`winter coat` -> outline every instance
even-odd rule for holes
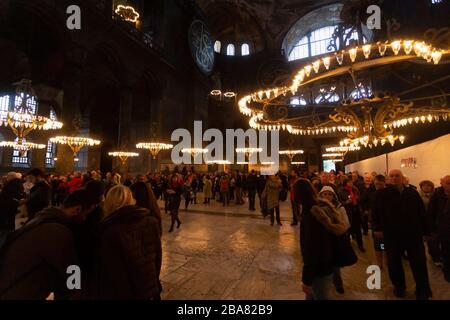
[[[128,300],[133,299],[145,300],[152,299],[159,299],[162,288],[159,280],[162,258],[162,252],[158,220],[151,216],[147,209],[134,206],[126,206],[109,215],[100,225],[98,244],[96,254],[96,270],[92,286],[92,296],[96,299]]]
[[[62,211],[56,208],[48,208],[35,215],[37,216],[16,232],[12,234],[3,248],[0,264],[0,300],[45,300],[53,291],[56,299],[69,297],[70,293],[66,284],[68,275],[67,268],[72,265],[79,265],[73,235],[69,226],[69,222]]]
[[[256,192],[258,184],[258,179],[256,175],[254,174],[249,174],[246,180],[246,187],[249,192]]]
[[[30,219],[34,218],[35,214],[46,208],[51,205],[51,200],[52,194],[51,187],[45,181],[41,181],[36,183],[30,191],[30,195],[26,204],[28,216]]]
[[[212,198],[212,184],[211,180],[207,179],[206,179],[204,183],[203,189],[204,197],[207,198]]]
[[[278,206],[279,206],[279,194],[282,187],[282,185],[281,180],[277,178],[275,181],[271,178],[269,178],[266,183],[264,190],[262,194],[262,199],[267,202],[267,209],[270,210]]]
[[[437,234],[439,239],[442,241],[450,241],[450,197],[446,195],[443,188],[439,186],[436,190],[430,200],[427,212],[428,224],[432,232]]]
[[[315,278],[322,277],[332,274],[336,265],[333,244],[337,236],[344,235],[348,229],[348,225],[342,220],[341,213],[337,211],[334,207],[325,201],[319,200],[319,204],[309,208],[303,206],[300,236],[301,248],[304,263],[302,275],[302,282],[306,285],[310,286]]]
[[[382,231],[386,240],[399,241],[414,241],[421,240],[423,236],[429,234],[428,227],[426,221],[426,217],[424,204],[418,192],[414,189],[410,187],[405,187],[402,193],[394,186],[389,186],[376,192],[374,209],[373,214],[373,223],[375,231]]]

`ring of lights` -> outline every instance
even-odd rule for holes
[[[93,139],[86,137],[82,137],[62,136],[58,136],[56,137],[50,138],[50,142],[58,144],[68,145],[72,151],[75,158],[77,154],[83,147],[90,146],[96,146],[100,145],[101,141]]]
[[[139,157],[139,154],[134,152],[126,152],[120,151],[116,151],[114,152],[109,152],[108,155],[112,157],[117,158],[121,161],[122,165],[125,165],[128,159],[132,157]]]
[[[413,109],[411,104],[405,107],[402,112],[386,113],[375,117],[378,122],[379,132],[383,132],[380,139],[378,135],[363,134],[361,128],[361,121],[338,121],[337,115],[330,114],[330,120],[309,126],[292,124],[299,119],[287,119],[287,112],[278,112],[281,118],[274,120],[269,119],[266,113],[268,106],[279,106],[279,109],[286,108],[282,103],[278,103],[276,99],[281,99],[288,94],[296,95],[298,88],[317,81],[384,65],[414,60],[422,58],[429,63],[438,64],[443,56],[450,54],[450,50],[437,49],[421,41],[405,40],[398,40],[390,42],[369,44],[334,53],[334,57],[326,56],[313,62],[299,69],[292,81],[292,85],[255,92],[246,96],[239,100],[238,105],[240,112],[250,118],[249,123],[250,127],[260,130],[283,130],[291,134],[314,135],[342,132],[347,134],[348,139],[342,141],[341,146],[346,145],[356,147],[360,145],[371,146],[388,142],[392,144],[397,140],[403,141],[404,137],[392,134],[392,129],[409,124],[442,119],[447,120],[450,113],[449,109],[421,108]],[[357,104],[372,104],[382,102],[386,104],[392,104],[389,99],[398,99],[394,97],[384,97],[377,101],[377,95],[372,99],[361,99],[353,101],[344,101],[350,106]],[[378,53],[374,54],[374,48],[378,48]],[[399,101],[393,101],[400,105]],[[349,117],[341,117],[340,120]]]
[[[172,144],[168,144],[157,142],[141,142],[143,143],[138,143],[135,148],[149,150],[149,151],[152,156],[155,160],[157,156],[161,150],[168,150],[174,147],[173,146]]]

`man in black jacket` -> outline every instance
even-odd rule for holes
[[[437,188],[430,200],[428,208],[428,217],[433,237],[437,238],[441,246],[444,278],[448,282],[450,282],[450,199],[450,174],[441,179],[441,187]]]
[[[432,295],[428,275],[425,252],[423,241],[423,237],[429,235],[427,227],[424,203],[415,189],[407,187],[403,184],[404,180],[403,173],[399,170],[390,170],[389,175],[391,185],[384,189],[377,191],[376,195],[373,215],[374,223],[375,237],[384,237],[388,261],[389,276],[394,286],[394,294],[398,297],[404,297],[406,288],[405,277],[402,262],[402,254],[406,251],[408,255],[410,265],[416,284],[416,299],[429,299]]]
[[[249,210],[251,211],[255,211],[255,202],[256,194],[258,183],[256,175],[254,170],[252,170],[248,176],[246,180],[246,187],[248,192],[249,204]]]
[[[26,203],[27,211],[29,220],[33,219],[36,213],[50,206],[51,202],[52,193],[50,185],[46,182],[44,172],[37,168],[35,168],[28,172],[27,176],[31,176],[31,182],[35,185],[31,188],[29,197]]]

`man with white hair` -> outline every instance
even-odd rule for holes
[[[449,202],[450,194],[450,175],[447,175],[441,179],[441,187],[437,188],[430,200],[428,208],[428,216],[433,237],[440,241],[443,266],[444,279],[448,282],[450,282],[450,200]]]
[[[403,173],[399,170],[390,170],[389,175],[391,185],[384,189],[378,190],[375,197],[375,202],[373,215],[374,231],[374,237],[384,237],[385,247],[387,253],[389,274],[391,281],[394,286],[394,295],[398,297],[405,297],[406,285],[405,276],[402,261],[402,255],[406,251],[409,259],[409,263],[416,283],[416,298],[419,300],[425,300],[430,298],[432,294],[429,282],[423,238],[429,235],[426,220],[426,214],[424,204],[418,192],[413,188],[404,185],[404,178]]]

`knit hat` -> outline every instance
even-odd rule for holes
[[[330,192],[334,194],[335,197],[336,195],[336,194],[334,190],[331,186],[325,186],[320,190],[319,195],[323,193],[324,192]]]

